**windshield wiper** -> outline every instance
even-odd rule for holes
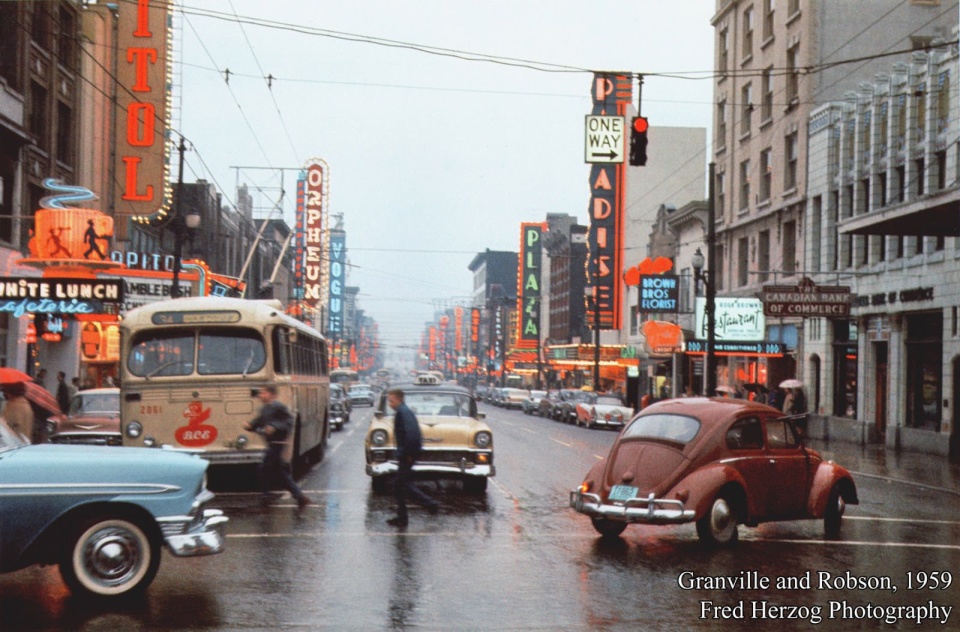
[[[170,361],[162,364],[158,366],[154,369],[145,375],[145,379],[149,379],[162,370],[173,365],[181,364],[185,364],[187,361],[177,360],[175,361]]]

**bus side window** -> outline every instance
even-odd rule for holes
[[[319,341],[320,359],[320,375],[324,376],[328,375],[328,363],[327,350],[328,350],[326,341]]]
[[[273,359],[275,372],[279,374],[290,374],[290,351],[286,328],[278,327],[274,329],[273,338]]]

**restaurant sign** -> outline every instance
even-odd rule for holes
[[[18,317],[28,314],[89,314],[106,313],[116,311],[105,307],[119,305],[123,300],[123,286],[120,280],[62,278],[42,278],[0,277],[0,311]]]

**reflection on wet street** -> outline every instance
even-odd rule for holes
[[[621,539],[600,540],[586,518],[568,509],[568,492],[608,448],[616,434],[574,427],[494,409],[488,418],[496,436],[498,474],[484,495],[466,494],[458,482],[420,482],[442,505],[436,517],[412,504],[409,527],[401,531],[385,523],[395,512],[392,492],[374,493],[363,467],[362,437],[370,412],[359,413],[343,431],[333,434],[326,458],[300,482],[315,503],[301,514],[288,496],[263,509],[239,472],[219,477],[216,504],[231,517],[226,553],[205,559],[177,559],[165,554],[158,578],[143,598],[120,604],[79,603],[67,593],[54,567],[0,575],[0,630],[278,630],[564,630],[729,629],[743,623],[703,613],[704,602],[720,607],[758,604],[804,606],[806,616],[767,616],[761,623],[780,629],[810,629],[813,606],[823,608],[822,629],[876,629],[889,626],[869,616],[855,620],[826,617],[831,602],[889,607],[960,604],[960,576],[945,590],[909,591],[905,584],[906,572],[956,571],[960,566],[960,512],[954,497],[931,490],[913,490],[875,478],[858,479],[862,504],[849,512],[839,542],[824,542],[818,520],[740,528],[741,541],[735,549],[705,550],[691,524],[677,527],[630,526]],[[687,589],[677,581],[684,571],[696,577],[736,577],[744,571],[772,581],[826,571],[836,576],[890,577],[900,589],[896,592],[864,588],[767,588]],[[954,612],[945,630],[960,621]]]

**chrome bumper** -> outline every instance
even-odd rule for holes
[[[160,520],[166,544],[173,555],[180,557],[202,556],[216,554],[223,551],[225,542],[225,527],[229,519],[218,509],[204,509],[201,520],[192,523],[187,530],[181,533],[170,533],[171,530],[179,530],[178,527],[185,526],[183,518],[169,518]]]
[[[495,476],[495,469],[494,465],[472,463],[463,458],[458,464],[453,463],[443,464],[439,463],[419,462],[415,463],[412,469],[414,473],[423,473],[444,474],[453,476],[486,477]],[[388,462],[370,463],[366,464],[366,472],[369,476],[378,477],[393,474],[399,469],[396,461],[386,461]]]
[[[657,524],[680,524],[694,521],[695,511],[692,509],[685,509],[683,502],[678,500],[658,499],[652,494],[645,498],[634,498],[627,501],[623,504],[605,504],[599,495],[575,490],[570,493],[570,506],[577,511],[586,515],[600,517],[632,523]]]

